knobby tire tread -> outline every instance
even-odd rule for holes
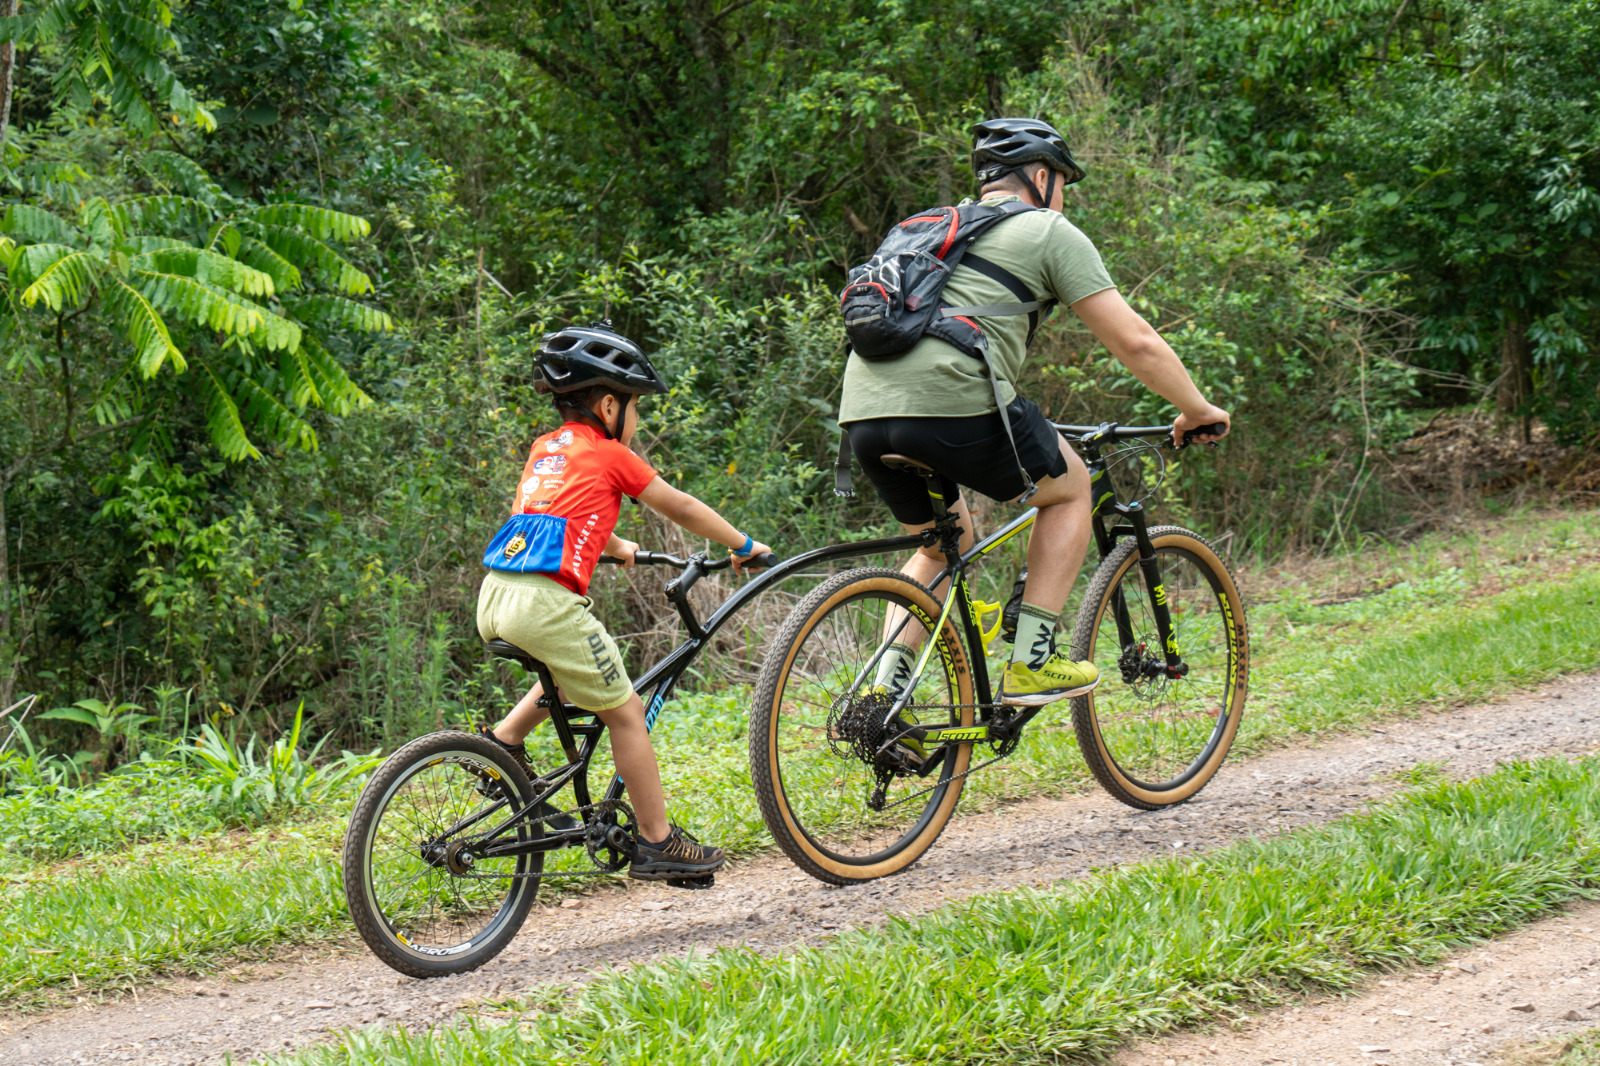
[[[1101,734],[1095,714],[1093,692],[1072,699],[1072,718],[1081,753],[1099,784],[1118,801],[1140,810],[1161,810],[1189,800],[1206,786],[1226,759],[1242,717],[1248,685],[1248,634],[1243,603],[1233,571],[1211,543],[1194,531],[1171,525],[1152,526],[1147,532],[1159,557],[1162,548],[1176,548],[1190,553],[1196,565],[1218,579],[1236,620],[1232,652],[1239,657],[1234,689],[1230,695],[1230,719],[1217,750],[1207,764],[1181,780],[1180,784],[1164,793],[1136,790],[1122,775],[1102,747]],[[1086,658],[1104,612],[1109,609],[1109,595],[1130,569],[1138,569],[1138,543],[1129,537],[1118,544],[1096,569],[1075,620],[1071,646],[1075,658]],[[1094,650],[1104,658],[1103,648]]]

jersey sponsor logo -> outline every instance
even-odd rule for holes
[[[553,453],[573,444],[574,436],[571,430],[564,430],[546,443],[545,447],[548,453]]]
[[[526,538],[523,534],[519,532],[508,542],[503,550],[503,553],[506,560],[511,560],[525,548],[527,543]]]
[[[575,570],[581,569],[584,548],[600,516],[598,513],[591,513],[582,531],[574,544],[572,555],[572,565]]]
[[[564,472],[569,461],[566,455],[552,455],[537,460],[532,467],[532,473],[541,476],[559,475]]]

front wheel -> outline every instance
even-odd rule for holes
[[[1248,673],[1248,645],[1243,604],[1232,573],[1212,546],[1195,532],[1173,526],[1157,526],[1148,530],[1161,578],[1153,589],[1147,584],[1134,539],[1123,540],[1097,568],[1079,611],[1072,637],[1072,658],[1094,660],[1102,676],[1097,689],[1072,701],[1073,723],[1081,751],[1099,783],[1119,801],[1142,810],[1155,810],[1189,800],[1210,781],[1228,754],[1244,710]],[[1172,621],[1172,634],[1184,673],[1171,677],[1154,614],[1155,597],[1164,598]]]
[[[381,765],[358,798],[346,838],[343,857],[344,888],[350,913],[364,941],[381,960],[399,972],[421,979],[473,971],[497,955],[517,933],[534,901],[543,864],[543,853],[493,857],[483,854],[486,835],[535,798],[525,773],[510,755],[483,737],[447,730],[425,736],[406,744]],[[537,841],[543,828],[537,823],[517,826],[496,838],[496,843]]]
[[[794,608],[769,646],[756,686],[749,741],[753,783],[763,817],[776,842],[801,870],[827,883],[845,884],[883,877],[905,869],[930,848],[948,822],[961,793],[973,745],[951,743],[927,755],[920,772],[875,753],[904,729],[883,726],[894,699],[874,690],[887,671],[875,663],[888,635],[920,651],[937,621],[941,607],[924,586],[891,569],[868,568],[844,572],[818,586]],[[902,726],[972,726],[974,717],[971,675],[965,646],[952,623],[946,621],[902,715]]]

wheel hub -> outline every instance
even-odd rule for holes
[[[473,871],[477,856],[467,840],[459,840],[451,843],[443,848],[442,864],[452,875],[463,876]]]

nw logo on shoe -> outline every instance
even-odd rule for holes
[[[911,673],[911,662],[904,656],[900,656],[892,676],[890,687],[893,694],[897,697],[904,692]]]

